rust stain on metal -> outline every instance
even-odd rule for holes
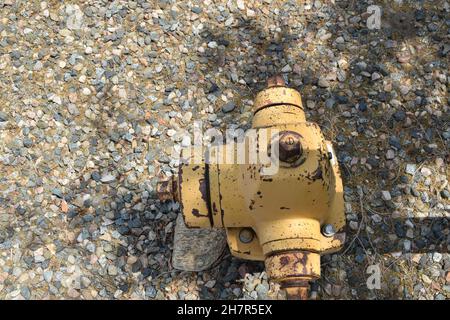
[[[299,178],[304,178],[312,182],[315,182],[316,180],[320,180],[324,181],[324,174],[322,170],[321,159],[320,161],[319,159],[317,168],[312,172],[305,171],[305,174],[301,174],[300,173]],[[327,171],[325,167],[325,176],[327,176]],[[326,181],[322,184],[325,186],[326,185]]]
[[[302,273],[307,274],[308,271],[307,270],[306,266],[307,260],[307,256],[306,254],[298,253],[294,253],[294,257],[296,258],[296,262],[294,262],[294,266],[292,267],[296,268],[300,263],[300,265],[302,268]]]
[[[323,179],[322,170],[320,166],[312,173],[312,175],[310,179],[313,181],[320,179]]]
[[[268,78],[267,82],[267,86],[268,88],[278,86],[284,86],[285,84],[285,82],[282,76],[280,75],[275,75],[275,76]]]
[[[207,217],[210,215],[206,214],[201,214],[198,209],[194,208],[193,210],[192,208],[192,214],[196,217]]]
[[[308,299],[309,283],[306,281],[297,281],[295,282],[290,284],[286,284],[282,285],[282,288],[286,291],[287,299],[290,300],[306,300]]]
[[[206,179],[200,179],[199,182],[199,190],[201,194],[201,198],[206,202],[208,201],[207,189],[208,187],[206,181]]]
[[[280,263],[282,268],[288,265],[288,264],[290,260],[288,256],[282,256],[280,259]]]
[[[250,204],[249,207],[250,210],[254,210],[254,208],[255,200],[252,199]]]

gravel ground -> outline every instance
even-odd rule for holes
[[[323,257],[322,278],[313,285],[313,295],[323,299],[450,299],[449,168],[450,131],[449,94],[450,6],[448,1],[304,1],[210,1],[67,1],[36,1],[0,0],[0,299],[253,299],[276,296],[276,288],[269,286],[262,264],[236,259],[227,254],[219,265],[206,272],[194,273],[172,270],[170,262],[174,222],[180,206],[176,203],[159,203],[153,192],[157,179],[175,173],[176,163],[169,158],[173,149],[189,143],[181,129],[191,130],[194,120],[202,119],[209,127],[249,127],[253,97],[269,75],[280,73],[302,93],[308,119],[317,122],[335,146],[344,178],[348,239],[342,253]],[[381,30],[367,29],[367,7],[373,3],[382,7]],[[366,285],[368,265],[378,265],[381,271],[381,289],[369,290]]]

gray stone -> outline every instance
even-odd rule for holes
[[[290,65],[288,64],[284,66],[281,70],[281,72],[285,73],[289,73],[292,72],[292,69]]]
[[[53,271],[49,270],[48,271],[44,271],[43,275],[44,279],[47,283],[50,283],[53,277]]]
[[[222,106],[222,110],[225,114],[226,113],[230,112],[234,110],[236,106],[234,102],[231,101]]]
[[[385,190],[383,191],[381,191],[381,195],[382,199],[386,201],[390,201],[392,199],[391,196],[390,192]]]
[[[21,286],[20,292],[22,296],[25,300],[29,300],[31,297],[31,292],[28,286],[23,286],[22,288]]]
[[[318,81],[318,85],[323,88],[328,88],[330,86],[330,82],[324,77],[320,77]]]

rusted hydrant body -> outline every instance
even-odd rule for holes
[[[341,231],[345,223],[342,183],[337,162],[331,143],[325,140],[318,125],[306,121],[300,95],[296,90],[286,87],[280,77],[268,80],[268,87],[257,95],[254,104],[254,115],[252,126],[258,153],[277,160],[277,170],[269,172],[267,164],[249,161],[252,156],[252,145],[249,141],[239,146],[234,142],[220,146],[211,146],[208,152],[200,155],[208,160],[202,164],[188,163],[181,165],[178,177],[173,186],[174,197],[180,202],[185,223],[189,228],[225,228],[227,241],[232,254],[240,258],[265,261],[266,270],[270,279],[280,283],[291,298],[306,298],[308,281],[320,278],[320,255],[340,250],[346,236]],[[237,161],[243,149],[247,155],[245,161]],[[194,157],[196,151],[189,151],[184,157]]]

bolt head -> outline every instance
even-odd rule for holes
[[[243,243],[249,243],[253,240],[254,236],[254,233],[252,229],[250,228],[244,228],[240,231],[239,236],[239,240]]]
[[[300,140],[301,138],[300,134],[292,131],[284,131],[280,133],[279,144],[279,157],[280,161],[286,162],[288,163],[292,163],[298,160],[301,156],[303,151]]]
[[[331,224],[327,224],[322,227],[322,234],[326,237],[331,237],[335,235],[336,233],[336,231],[333,225]]]

